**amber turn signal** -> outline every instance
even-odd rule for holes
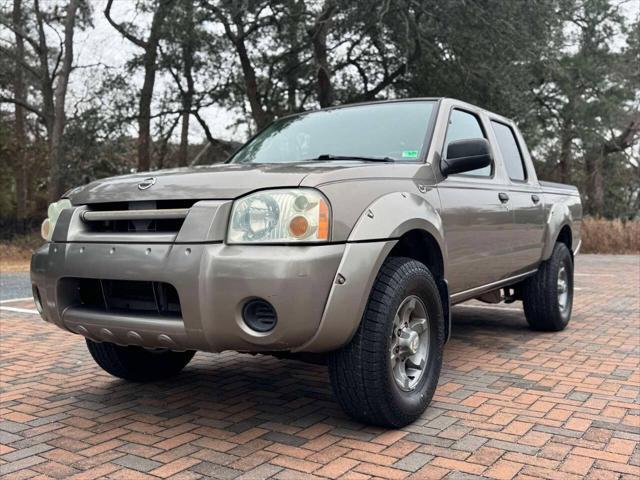
[[[329,240],[329,209],[326,201],[321,199],[319,202],[319,212],[317,238],[320,240]]]

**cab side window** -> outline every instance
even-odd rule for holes
[[[510,127],[502,123],[492,120],[491,124],[496,137],[499,149],[508,174],[510,179],[516,181],[526,181],[526,173],[521,152],[513,131]]]
[[[478,117],[471,113],[465,111],[454,109],[451,113],[446,135],[444,149],[443,153],[446,154],[449,143],[460,140],[482,138],[486,138]],[[475,176],[490,177],[492,172],[492,165],[462,174]]]

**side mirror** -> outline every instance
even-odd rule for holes
[[[489,166],[492,160],[491,150],[489,142],[483,138],[476,138],[474,139],[468,139],[451,142],[448,146],[446,154],[446,158],[442,160],[441,169],[444,176],[472,171]]]

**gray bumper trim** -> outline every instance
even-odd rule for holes
[[[95,311],[79,307],[69,307],[63,312],[62,321],[69,330],[82,335],[96,341],[105,341],[122,345],[135,345],[153,347],[159,346],[176,350],[187,343],[186,333],[183,322],[179,319],[169,317],[128,315],[119,313]]]

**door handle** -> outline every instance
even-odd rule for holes
[[[503,203],[507,203],[509,200],[509,196],[507,193],[501,192],[500,192],[498,196],[500,201]]]
[[[532,200],[534,204],[538,204],[540,201],[540,197],[537,195],[536,194],[532,194],[531,196],[531,200]]]

